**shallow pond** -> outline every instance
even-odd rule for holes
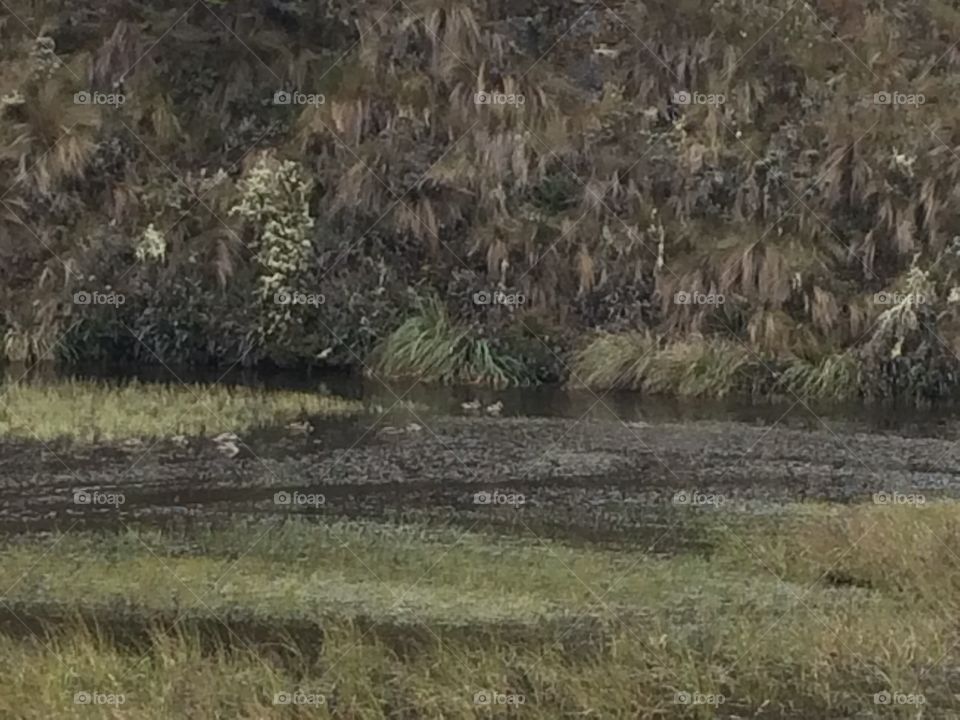
[[[838,404],[809,403],[794,397],[768,402],[753,402],[741,399],[720,400],[676,399],[644,396],[640,393],[623,391],[599,392],[553,386],[523,387],[498,390],[489,387],[428,385],[408,380],[361,377],[346,373],[285,370],[205,369],[155,366],[148,367],[80,367],[67,370],[45,367],[31,369],[27,376],[36,381],[72,377],[121,383],[132,380],[162,383],[222,383],[280,389],[316,391],[364,401],[369,406],[384,411],[410,403],[418,405],[418,415],[463,415],[462,403],[478,401],[485,406],[501,401],[503,417],[543,417],[659,423],[676,423],[702,421],[723,421],[815,429],[826,424],[866,432],[877,432],[919,437],[960,438],[960,405],[946,404],[922,408],[888,405]],[[23,367],[10,366],[2,377],[17,380],[25,375]]]
[[[714,507],[677,507],[676,494],[721,499],[728,522],[776,514],[777,508],[803,501],[865,502],[876,493],[921,493],[931,498],[960,495],[960,411],[952,406],[923,410],[882,407],[807,407],[801,403],[756,404],[666,400],[629,393],[598,394],[559,388],[493,389],[390,383],[335,374],[193,371],[161,368],[31,372],[31,383],[66,377],[168,383],[219,383],[321,392],[362,400],[367,413],[335,419],[313,417],[308,431],[293,431],[284,423],[241,432],[239,454],[226,458],[211,439],[198,438],[90,445],[0,438],[0,528],[29,530],[74,523],[115,525],[118,520],[152,523],[221,521],[238,515],[370,518],[457,524],[541,535],[649,544],[680,519],[687,528],[696,514],[716,511]],[[124,495],[121,507],[77,506],[72,496],[79,488]],[[287,507],[275,502],[279,491],[325,496],[324,507]],[[478,492],[523,496],[521,508],[478,504]],[[481,408],[502,402],[501,414],[493,417]],[[464,410],[467,401],[479,401],[481,410]],[[23,372],[8,368],[7,377],[17,379]]]

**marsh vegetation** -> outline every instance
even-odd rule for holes
[[[648,423],[601,420],[490,417],[483,413],[454,418],[408,410],[422,425],[387,419],[364,403],[294,392],[195,386],[178,390],[146,383],[107,384],[76,380],[6,389],[25,430],[63,440],[54,408],[103,407],[105,420],[93,418],[52,453],[33,433],[5,431],[0,479],[0,515],[7,530],[0,541],[0,672],[13,679],[0,700],[0,714],[20,718],[217,716],[244,718],[475,718],[500,715],[529,717],[698,718],[914,717],[918,707],[940,718],[960,712],[951,688],[959,655],[951,594],[960,577],[960,507],[949,479],[960,464],[951,435],[910,439],[723,423]],[[217,452],[195,393],[219,409],[217,430],[242,433],[246,455],[228,458]],[[126,437],[156,437],[159,446],[123,452]],[[168,440],[174,426],[198,432],[184,446]],[[883,479],[861,464],[860,454],[887,468]]]
[[[165,384],[130,382],[121,384],[90,381],[65,381],[0,385],[0,435],[41,441],[59,439],[87,442],[167,438],[179,436],[208,436],[279,424],[310,416],[343,416],[363,411],[362,403],[315,393],[288,391],[269,391],[241,386],[233,387],[220,384]]]
[[[792,507],[778,520],[743,525],[715,512],[702,520],[711,545],[695,553],[625,551],[431,528],[370,523],[256,522],[222,530],[185,533],[129,530],[116,534],[73,533],[32,542],[8,540],[0,550],[4,603],[20,617],[45,629],[42,643],[5,615],[3,674],[18,681],[0,702],[6,716],[41,718],[72,716],[74,693],[111,687],[126,695],[121,714],[147,718],[184,716],[379,718],[418,717],[478,718],[492,709],[475,704],[477,692],[523,697],[522,717],[735,717],[758,712],[761,717],[874,717],[876,695],[920,696],[934,718],[960,711],[951,689],[952,669],[960,659],[951,595],[960,578],[959,507],[951,502],[922,507]],[[274,695],[296,691],[325,698],[317,706],[277,706]],[[895,717],[915,717],[917,706],[881,707]],[[715,704],[684,703],[684,697],[723,698]]]
[[[489,718],[959,718],[960,436],[948,401],[960,395],[960,128],[955,100],[960,8],[955,0],[668,1],[388,0],[0,0],[0,364],[23,364],[25,377],[0,385],[0,713],[18,720],[181,718],[400,720]],[[273,388],[224,380],[234,371],[344,370],[379,386],[377,399],[320,392],[319,383]],[[764,401],[765,411],[707,422],[704,404],[655,418],[648,399]],[[816,402],[870,406],[876,400],[897,408],[865,428],[811,411]],[[518,389],[544,384],[563,417],[525,417]],[[88,378],[81,367],[160,369],[164,382]],[[420,382],[447,394],[440,408],[416,404]],[[51,364],[70,378],[36,383],[33,372]],[[620,391],[642,398],[629,417],[617,413]],[[213,382],[183,382],[199,369],[214,371]],[[930,413],[907,428],[904,406]]]
[[[955,225],[958,133],[952,103],[960,13],[948,2],[772,2],[571,4],[438,0],[418,2],[261,2],[73,4],[11,1],[0,16],[0,288],[0,330],[7,359],[128,360],[138,363],[332,365],[432,379],[510,384],[558,381],[708,396],[736,393],[927,400],[953,394],[956,380],[958,229]],[[671,370],[678,358],[691,358],[694,370]],[[612,342],[618,350],[613,365],[604,356]]]

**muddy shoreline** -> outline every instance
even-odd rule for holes
[[[184,447],[169,441],[89,446],[9,440],[0,444],[0,531],[21,532],[84,526],[120,526],[130,522],[227,521],[236,514],[283,517],[293,512],[307,516],[396,519],[412,518],[588,539],[648,542],[658,529],[678,522],[676,513],[712,511],[714,506],[680,508],[674,498],[679,491],[721,497],[725,510],[766,513],[785,503],[811,501],[866,502],[876,493],[920,494],[929,499],[960,496],[960,448],[949,431],[936,438],[869,433],[839,423],[827,427],[810,418],[809,428],[724,422],[646,424],[552,418],[422,417],[391,422],[366,417],[329,423],[318,421],[310,434],[296,437],[285,429],[260,430],[242,438],[241,454],[233,458],[222,457],[213,441],[191,438]],[[78,505],[73,498],[78,489],[123,495],[123,505]],[[274,495],[282,491],[323,495],[323,506],[277,505]],[[522,496],[522,505],[477,504],[475,492]]]

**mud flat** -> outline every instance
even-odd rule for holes
[[[920,494],[929,499],[960,496],[960,447],[951,437],[917,437],[864,433],[841,425],[804,429],[721,422],[648,424],[550,419],[431,417],[411,429],[406,421],[390,425],[367,418],[321,421],[304,437],[282,429],[256,432],[241,438],[239,455],[226,459],[210,439],[189,439],[184,447],[167,440],[86,446],[63,442],[4,441],[0,447],[0,528],[13,531],[137,521],[167,523],[181,519],[218,521],[239,514],[424,520],[524,530],[560,537],[650,542],[659,527],[669,527],[678,511],[711,510],[710,497],[723,503],[727,511],[752,515],[776,513],[778,505],[800,502],[871,502],[876,494]],[[121,505],[75,503],[78,490],[123,496]],[[283,491],[323,497],[323,505],[278,504],[275,496]]]

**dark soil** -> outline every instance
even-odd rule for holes
[[[960,495],[960,446],[941,429],[936,437],[865,433],[839,423],[830,428],[811,417],[806,429],[788,420],[772,427],[733,422],[706,422],[650,424],[547,418],[422,417],[420,429],[406,429],[406,420],[390,426],[369,418],[321,424],[308,436],[295,436],[286,431],[264,430],[243,438],[241,454],[226,459],[211,440],[191,439],[185,448],[166,441],[134,447],[107,445],[92,447],[7,440],[0,444],[0,530],[16,532],[131,523],[218,522],[240,514],[283,516],[292,512],[325,517],[416,519],[587,540],[651,544],[677,522],[688,527],[699,513],[716,512],[716,506],[691,507],[673,502],[677,491],[719,495],[729,516],[776,513],[778,506],[795,501],[868,501],[878,492],[920,493],[928,498]],[[79,488],[124,494],[121,506],[77,505],[72,496]],[[277,505],[273,494],[283,490],[323,494],[323,507]],[[523,505],[477,505],[473,494],[484,491],[521,494]]]

